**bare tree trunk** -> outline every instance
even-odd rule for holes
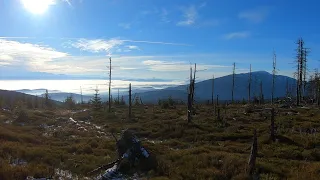
[[[189,124],[192,120],[192,86],[193,82],[192,73],[192,67],[190,67],[190,83],[188,89],[188,97],[187,101],[188,99],[187,108],[187,118]]]
[[[289,97],[289,88],[288,77],[286,80],[286,97]]]
[[[112,70],[111,61],[111,56],[109,59],[109,107],[108,111],[111,112],[111,68]]]
[[[251,176],[254,172],[256,163],[256,159],[258,151],[257,137],[256,128],[254,131],[253,142],[252,144],[250,156],[248,164],[249,166],[249,170],[248,172]]]
[[[221,121],[220,110],[220,108],[218,108],[217,111],[217,121]]]
[[[233,63],[233,70],[232,83],[232,105],[234,102],[234,93],[235,79],[235,63]]]
[[[275,119],[275,112],[273,107],[271,110],[271,117],[270,132],[270,138],[274,143],[275,141],[275,127],[274,123]]]
[[[319,107],[320,105],[320,83],[318,79],[317,86],[317,103]]]
[[[131,86],[131,82],[129,85],[129,120],[131,120],[132,116],[132,95]]]
[[[118,90],[118,98],[117,102],[118,100],[118,106],[120,104],[120,100],[119,89]]]
[[[303,95],[303,57],[302,59],[303,55],[303,51],[301,48],[300,61],[300,65],[299,63],[300,68],[299,71],[300,69],[299,76],[299,82],[300,80],[299,87],[299,99],[300,103],[301,103]]]
[[[306,48],[304,48],[304,42],[302,38],[300,38],[297,43],[298,44],[297,53],[297,90],[297,105],[299,106],[304,95],[303,91],[303,87],[305,83],[304,81],[306,78],[306,70],[307,64],[306,66],[307,58],[306,60],[307,54]]]
[[[217,95],[216,98],[216,105],[218,108],[219,104],[219,95]]]
[[[296,92],[296,103],[298,107],[300,105],[299,94],[299,76],[297,73],[297,79]],[[298,71],[299,73],[299,69],[298,67]]]
[[[274,93],[275,88],[274,84],[275,86],[275,81],[276,67],[276,55],[274,51],[273,60],[273,70],[272,85],[272,91],[271,104],[274,104]]]
[[[195,68],[193,73],[192,68],[190,68],[190,82],[188,90],[188,105],[187,110],[188,122],[189,124],[192,120],[192,115],[194,111],[193,107],[194,101],[195,86],[196,70],[196,65],[195,63]]]
[[[248,91],[248,102],[250,105],[251,97],[251,81],[252,77],[251,64],[250,65],[250,71],[249,76]]]
[[[213,74],[212,83],[212,97],[211,102],[213,106],[214,103],[214,76]]]
[[[217,95],[216,98],[215,111],[214,109],[215,115],[216,117],[217,115],[217,111],[219,107],[219,95]]]
[[[83,98],[82,91],[82,87],[80,85],[81,98],[81,104],[83,104]]]
[[[263,95],[263,91],[262,80],[260,82],[260,99],[259,97],[260,101],[259,99],[260,106],[263,102],[263,98],[264,99]]]
[[[307,76],[306,78],[307,74],[307,51],[305,47],[303,50],[303,97],[305,97],[306,93],[306,86],[307,82],[306,80]]]
[[[195,86],[196,72],[196,63],[195,65],[194,74],[192,84],[192,103],[194,106],[195,102]]]
[[[316,98],[317,104],[319,107],[320,103],[320,78],[319,74],[318,69],[316,69],[315,76],[315,87],[316,85],[315,89],[316,93]]]

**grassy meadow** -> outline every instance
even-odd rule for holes
[[[13,111],[0,110],[0,179],[24,179],[28,176],[39,177],[58,177],[59,172],[62,179],[91,179],[97,175],[87,176],[88,172],[117,158],[115,142],[110,133],[114,130],[119,138],[122,129],[130,128],[135,131],[145,147],[152,153],[156,155],[158,162],[158,169],[144,174],[145,179],[191,179],[251,179],[247,174],[248,164],[254,129],[257,129],[258,141],[258,154],[255,171],[259,174],[261,179],[275,180],[280,179],[319,179],[320,175],[320,112],[318,107],[298,108],[288,109],[276,107],[275,125],[276,129],[276,142],[269,141],[270,127],[270,111],[268,106],[239,105],[220,106],[220,120],[215,115],[213,105],[196,105],[195,114],[191,123],[187,123],[186,105],[165,108],[157,105],[134,106],[132,111],[133,116],[132,120],[128,120],[128,110],[126,106],[113,107],[112,112],[105,111],[93,114],[90,110],[73,112],[62,108],[46,110],[28,109]]]

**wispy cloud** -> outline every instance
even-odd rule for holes
[[[123,42],[129,42],[140,43],[155,44],[169,45],[180,46],[192,46],[189,44],[177,43],[165,42],[155,41],[151,41],[135,40],[124,40],[122,39]]]
[[[102,55],[98,56],[74,56],[67,53],[58,51],[52,48],[42,45],[0,39],[0,66],[5,67],[9,66],[14,67],[21,67],[29,71],[43,72],[59,74],[92,75],[107,76],[106,65],[108,61],[108,57]],[[171,56],[125,56],[115,55],[111,57],[114,64],[113,75],[120,78],[136,77],[137,78],[156,77],[160,77],[163,79],[172,79],[172,74],[166,72],[169,71],[175,73],[174,77],[178,80],[184,79],[190,66],[189,62],[185,62],[186,56],[181,56],[177,55]],[[91,46],[89,42],[88,46],[81,44],[80,48],[83,48],[92,51],[104,51],[109,49],[109,46]],[[199,63],[198,68],[199,71],[207,69],[220,68],[224,66],[203,64]],[[134,49],[140,48],[138,46],[128,45],[123,48]],[[85,41],[81,41],[82,44]]]
[[[131,23],[119,23],[118,26],[123,28],[126,29],[130,29],[131,27]]]
[[[147,60],[142,62],[145,65],[152,71],[158,71],[162,72],[173,71],[189,71],[190,69],[190,64],[186,62],[182,61],[169,61],[151,60]],[[197,67],[197,71],[201,71],[208,70],[215,68],[225,68],[230,66],[214,65],[210,65],[198,64]]]
[[[253,9],[244,11],[239,13],[238,17],[240,18],[238,19],[244,19],[254,23],[259,23],[263,21],[268,15],[270,11],[271,10],[267,7],[260,7]]]
[[[140,50],[140,48],[138,46],[130,45],[125,47],[129,48],[127,49],[134,50]]]
[[[208,3],[204,2],[198,5],[191,5],[187,7],[182,7],[181,10],[182,10],[184,19],[180,21],[175,25],[180,26],[191,26],[202,27],[213,26],[217,26],[221,24],[221,20],[217,19],[205,19],[201,18],[201,14],[200,11],[201,9],[206,7]]]
[[[129,67],[120,67],[121,70],[132,70],[137,69],[139,68]]]
[[[164,8],[163,8],[160,14],[160,17],[162,22],[167,23],[171,22],[168,18],[168,14],[169,14],[167,10]]]
[[[28,39],[33,37],[29,37],[17,36],[13,37],[15,36],[10,36],[6,37],[2,36],[1,38],[0,36],[0,39]]]
[[[230,33],[225,35],[224,38],[229,40],[231,39],[242,38],[246,38],[250,36],[250,32],[246,31],[242,31],[244,32],[236,32]]]
[[[53,61],[55,59],[62,58],[68,56],[68,54],[63,52],[58,51],[52,48],[42,45],[33,44],[29,43],[24,43],[16,41],[12,41],[3,39],[0,39],[0,62],[10,65],[24,65],[30,69],[37,69],[38,66],[42,66],[47,62]]]
[[[188,73],[190,66],[190,61],[197,59],[197,67],[199,79],[207,79],[211,77],[213,73],[217,77],[231,73],[230,72],[232,62],[239,62],[243,63],[246,61],[255,62],[257,58],[261,64],[262,62],[261,57],[247,57],[249,56],[242,57],[238,54],[234,55],[226,54],[222,55],[210,54],[176,54],[174,55],[135,56],[125,55],[112,55],[112,61],[114,66],[113,73],[114,77],[123,78],[125,79],[131,77],[139,78],[154,77],[163,79],[167,79],[186,80],[188,77]],[[58,74],[99,76],[104,77],[108,76],[106,66],[109,58],[104,55],[97,55],[75,56],[71,54],[54,49],[44,45],[21,42],[10,40],[0,39],[0,64],[1,68],[21,68],[28,71],[43,72]],[[104,51],[109,49],[109,46],[102,45],[97,47],[89,44],[88,46],[82,45],[79,47],[94,51]],[[139,48],[138,46],[130,45],[123,43],[121,47],[123,49],[135,49]],[[216,59],[215,63],[204,63],[203,59]],[[268,63],[269,56],[266,56],[266,62]],[[20,73],[16,71],[12,74]]]
[[[109,54],[112,53],[112,50],[119,46],[123,44],[123,41],[118,39],[112,39],[108,40],[98,39],[91,40],[85,39],[80,39],[77,41],[70,44],[74,47],[82,50],[96,53],[101,52],[105,52]]]
[[[150,41],[143,41],[131,40],[114,38],[112,39],[79,39],[75,41],[71,41],[64,43],[65,48],[66,47],[72,47],[77,48],[84,51],[95,53],[105,53],[109,56],[115,52],[119,53],[124,52],[129,52],[133,50],[140,50],[139,46],[133,45],[132,44],[133,43],[137,43],[158,44],[164,45],[185,46],[191,46],[187,44],[175,43],[164,42]],[[132,43],[129,46],[128,43],[128,42]]]
[[[263,63],[262,58],[257,56],[251,58],[247,55],[242,57],[237,53],[230,56],[230,53],[222,55],[216,54],[178,54],[141,56],[125,55],[122,52],[121,55],[112,55],[112,61],[114,66],[113,73],[114,77],[125,78],[132,77],[139,78],[154,77],[164,79],[171,79],[184,80],[188,77],[188,73],[190,66],[190,61],[198,60],[197,67],[199,78],[202,79],[210,78],[214,72],[216,77],[223,75],[230,74],[230,71],[232,62],[239,62],[244,63],[247,61],[251,63],[259,59],[259,63]],[[107,70],[106,66],[109,58],[101,54],[95,54],[76,56],[69,53],[58,50],[45,45],[29,43],[16,41],[12,40],[0,39],[0,64],[1,68],[14,67],[30,71],[41,72],[45,72],[59,74],[80,75],[82,76],[91,75],[107,77]],[[74,43],[79,43],[77,47],[85,49],[91,52],[105,52],[111,48],[111,52],[119,48],[123,49],[136,50],[141,48],[121,39],[122,44],[113,46],[103,44],[106,42],[97,41],[99,45],[92,45],[92,41],[74,41]],[[208,63],[208,58],[216,61]],[[110,40],[102,40],[110,43]],[[266,56],[267,64],[269,56]]]
[[[182,8],[184,20],[178,22],[177,25],[180,26],[190,26],[194,24],[195,24],[196,20],[198,17],[198,13],[196,7],[194,5],[190,5],[192,6]]]

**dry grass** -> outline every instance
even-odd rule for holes
[[[276,125],[277,129],[277,142],[270,142],[268,136],[270,119],[269,111],[255,112],[248,111],[248,107],[240,105],[227,106],[221,109],[222,122],[215,119],[212,106],[199,105],[192,124],[188,124],[185,120],[186,111],[185,106],[178,106],[173,109],[163,109],[159,106],[137,107],[133,108],[134,119],[130,122],[126,120],[127,114],[127,108],[123,107],[115,108],[112,113],[101,113],[95,116],[90,125],[86,126],[87,131],[79,130],[68,119],[71,113],[62,110],[51,112],[28,110],[28,122],[23,126],[3,123],[6,120],[14,118],[14,114],[0,112],[0,152],[1,156],[0,171],[0,179],[22,179],[27,175],[49,177],[55,168],[69,170],[82,178],[89,171],[102,164],[112,161],[116,157],[114,142],[108,132],[115,130],[119,133],[126,128],[134,129],[137,135],[142,139],[143,143],[151,152],[156,154],[159,161],[159,168],[147,175],[153,179],[247,179],[246,172],[252,138],[253,130],[257,128],[258,138],[258,154],[256,171],[260,172],[261,179],[318,179],[320,175],[320,134],[320,112],[318,108],[304,109],[295,109],[293,113],[288,109],[277,109]],[[9,166],[9,156],[23,159],[29,163],[24,166]],[[84,121],[89,118],[90,113],[74,114],[74,119]],[[315,128],[319,131],[313,134],[307,134],[306,129]],[[40,127],[41,123],[53,126],[50,130]],[[48,131],[52,132],[50,136],[43,136]],[[100,129],[94,128],[99,125]],[[106,135],[101,135],[102,131]]]

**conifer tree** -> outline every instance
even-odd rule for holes
[[[96,112],[97,112],[101,111],[103,107],[102,102],[100,97],[98,88],[95,89],[96,94],[95,92],[94,96],[90,101],[91,106],[93,111]]]

